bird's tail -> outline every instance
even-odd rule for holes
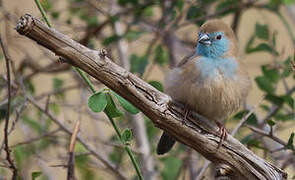
[[[157,153],[158,155],[162,155],[166,153],[171,150],[176,141],[169,135],[165,132],[164,131],[158,143],[157,148]]]

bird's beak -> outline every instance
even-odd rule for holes
[[[200,34],[198,42],[204,45],[211,45],[211,42],[209,37],[208,34],[204,33],[203,33],[201,34]]]

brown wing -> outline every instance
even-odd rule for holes
[[[177,65],[177,67],[180,67],[187,63],[188,61],[192,59],[196,56],[197,56],[196,52],[194,50],[193,52],[184,57]]]

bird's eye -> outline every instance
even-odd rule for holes
[[[221,40],[222,36],[223,35],[219,35],[215,38],[218,40]]]

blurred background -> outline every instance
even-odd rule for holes
[[[118,64],[136,74],[160,90],[163,90],[163,75],[185,56],[195,50],[198,28],[208,19],[217,18],[223,20],[234,29],[239,41],[240,60],[246,67],[251,77],[253,88],[243,109],[227,119],[226,128],[230,132],[249,111],[255,111],[247,119],[246,126],[242,126],[235,136],[250,149],[263,158],[288,172],[290,179],[295,178],[294,134],[295,130],[294,107],[295,75],[291,65],[294,60],[295,28],[295,0],[142,0],[39,0],[55,29],[88,47],[97,50],[105,48],[110,58]],[[69,147],[72,132],[76,123],[80,122],[79,140],[77,139],[75,150],[75,179],[119,179],[115,172],[122,174],[128,179],[139,179],[123,146],[128,146],[134,154],[145,179],[162,179],[166,180],[177,179],[212,179],[210,168],[203,165],[208,164],[201,155],[187,147],[178,143],[171,152],[164,156],[156,155],[155,148],[161,133],[145,115],[131,108],[126,107],[126,102],[112,94],[115,105],[114,109],[118,112],[114,120],[122,133],[132,132],[133,137],[127,138],[127,145],[118,139],[115,131],[108,118],[103,112],[95,113],[88,106],[88,98],[93,94],[76,71],[68,65],[59,61],[59,57],[27,38],[18,34],[14,29],[20,16],[28,13],[42,20],[42,15],[33,0],[0,0],[0,33],[11,57],[11,103],[9,131],[9,143],[11,154],[18,171],[19,179],[67,179]],[[12,176],[4,149],[4,127],[8,104],[7,73],[4,55],[0,50],[0,179],[8,179]],[[89,77],[97,92],[108,91],[103,84]],[[278,140],[269,135],[270,131],[275,136]],[[257,132],[254,127],[265,133]],[[112,171],[107,165],[113,166]]]

